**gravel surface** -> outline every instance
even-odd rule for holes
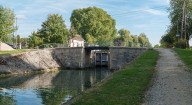
[[[160,53],[160,57],[157,63],[156,70],[152,86],[150,87],[145,96],[145,102],[141,105],[192,105],[192,74],[187,71],[186,72],[186,68],[184,64],[178,57],[171,49],[158,49],[158,50]]]

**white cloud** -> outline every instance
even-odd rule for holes
[[[16,17],[19,19],[27,19],[27,17],[26,16],[21,14],[17,14]]]
[[[167,16],[169,14],[167,12],[154,9],[146,9],[142,11],[155,15],[163,16]]]

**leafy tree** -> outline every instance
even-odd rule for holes
[[[17,42],[18,44],[22,42],[21,41],[20,35],[17,35]]]
[[[70,20],[71,22],[71,28],[75,30],[74,31],[81,35],[85,40],[86,41],[91,44],[106,45],[110,45],[115,37],[117,32],[115,27],[116,23],[114,19],[109,15],[108,16],[107,12],[100,8],[94,7],[90,7],[86,8],[73,10]]]
[[[29,38],[20,38],[21,44],[23,42],[28,43],[29,42]]]
[[[172,47],[173,45],[174,40],[173,39],[170,34],[165,34],[167,35],[162,36],[161,40],[160,43],[161,41],[161,46],[164,47],[168,48],[166,47]]]
[[[131,35],[131,36],[133,39],[133,43],[132,47],[140,47],[139,43],[138,42],[138,36],[136,35]]]
[[[14,27],[15,17],[14,13],[11,9],[7,8],[4,7],[0,5],[0,40],[6,42],[7,42],[11,41],[12,37],[12,35],[11,37],[12,33],[16,30],[16,27]]]
[[[129,46],[130,48],[133,42],[133,38],[131,36],[129,31],[125,29],[121,29],[117,32],[119,33],[120,37],[124,42],[124,46]]]
[[[36,35],[43,39],[43,42],[46,43],[62,43],[66,44],[68,41],[69,37],[69,33],[64,22],[64,20],[63,20],[61,15],[57,14],[50,14],[45,22],[42,23],[42,27],[39,31],[38,29],[38,33],[40,34]]]
[[[164,42],[160,44],[171,44],[168,46],[173,46],[173,45],[177,47],[178,43],[182,42],[182,43],[184,42],[185,45],[184,46],[188,47],[189,45],[189,35],[191,35],[192,33],[192,20],[191,16],[192,10],[192,0],[170,0],[170,5],[169,12],[170,12],[169,16],[171,23],[171,24],[168,29],[166,35],[168,35],[167,37],[171,38],[172,42],[171,40],[172,43],[168,42],[165,42],[170,40],[165,40],[168,38],[164,38],[165,36],[162,37],[161,42]],[[187,23],[186,25],[182,25],[182,20],[184,23],[183,18],[184,18],[183,15],[183,7],[185,7],[186,19]],[[181,27],[184,27],[182,28],[187,30],[185,31],[183,31]],[[180,35],[177,39],[176,36],[178,34]],[[186,32],[186,37],[185,35]],[[184,3],[185,1],[185,5]],[[181,39],[182,41],[180,41]]]
[[[157,44],[153,47],[156,48],[160,48],[160,46],[161,45]]]
[[[37,32],[32,32],[32,34],[33,35],[29,36],[29,47],[33,48],[42,44],[43,44],[43,40],[39,37],[39,33]]]
[[[151,45],[145,33],[141,33],[138,37],[138,41],[140,45],[140,47],[151,47]]]

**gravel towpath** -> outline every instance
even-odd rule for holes
[[[184,64],[178,57],[175,53],[175,52],[170,49],[158,49],[158,50],[160,53],[160,57],[157,63],[156,70],[156,71],[152,85],[146,93],[144,103],[141,105],[192,105],[192,73],[188,73],[190,72],[186,71],[186,68]]]

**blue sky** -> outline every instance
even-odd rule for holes
[[[169,0],[0,0],[0,5],[13,9],[18,19],[17,23],[18,23],[19,28],[17,32],[17,34],[21,35],[21,37],[26,37],[30,35],[32,31],[36,31],[37,29],[41,28],[41,24],[47,19],[48,14],[57,13],[63,16],[64,21],[65,19],[65,23],[67,26],[67,28],[70,28],[70,18],[71,14],[74,9],[85,8],[91,6],[96,6],[102,8],[116,20],[116,27],[118,30],[122,28],[128,29],[131,33],[133,35],[138,35],[141,33],[146,33],[152,45],[158,44],[160,39],[162,35],[166,33],[167,27],[168,27],[170,23],[169,22],[167,9],[169,6]]]

